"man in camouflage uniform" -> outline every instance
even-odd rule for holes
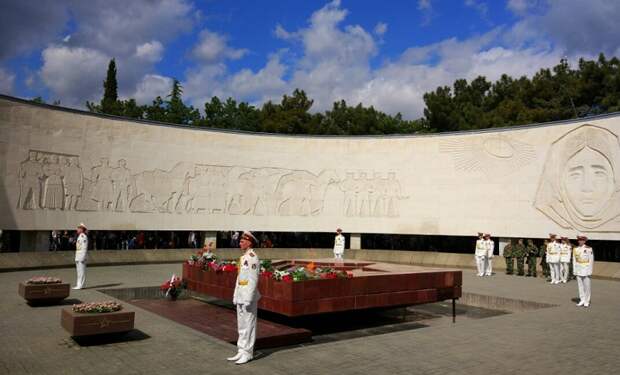
[[[510,240],[505,246],[503,250],[503,255],[505,259],[506,265],[506,274],[511,276],[514,272],[514,264],[513,251],[513,247],[512,240]]]
[[[520,277],[525,275],[524,269],[524,265],[526,254],[526,249],[522,239],[519,239],[516,245],[514,246],[513,251],[513,255],[516,259],[517,269],[517,273]]]
[[[537,277],[537,268],[536,270],[537,264],[536,259],[539,253],[539,249],[536,247],[531,239],[528,239],[526,250],[527,252],[528,267],[528,271],[527,276],[530,277]]]
[[[539,252],[539,257],[541,258],[541,262],[540,264],[542,268],[544,278],[548,281],[549,281],[550,275],[550,271],[548,263],[546,261],[546,251],[548,244],[548,240],[545,240],[542,246],[540,247]]]

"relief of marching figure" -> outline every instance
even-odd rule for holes
[[[534,203],[535,207],[562,227],[593,232],[616,231],[620,230],[620,177],[618,173],[620,166],[620,142],[617,135],[606,129],[587,124],[568,132],[552,143],[545,164]]]
[[[20,194],[17,208],[28,210],[40,209],[113,212],[242,215],[265,216],[318,216],[325,212],[327,191],[338,192],[334,199],[336,204],[345,204],[340,214],[348,216],[367,217],[398,217],[398,201],[403,199],[399,182],[394,172],[390,172],[385,176],[373,171],[347,174],[343,179],[336,170],[326,169],[316,174],[309,171],[266,167],[260,168],[199,164],[180,162],[168,170],[156,169],[134,173],[124,158],[112,163],[108,157],[101,157],[86,176],[77,155],[67,155],[32,150],[25,161],[21,163],[19,171]]]
[[[343,215],[350,217],[399,217],[399,212],[398,208],[400,200],[409,198],[402,195],[400,183],[396,178],[395,172],[389,172],[386,179],[380,173],[374,172],[372,177],[368,177],[366,172],[360,172],[357,178],[354,172],[347,172],[345,178],[339,186],[343,193]]]

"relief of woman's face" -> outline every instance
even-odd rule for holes
[[[565,167],[562,181],[565,194],[571,204],[577,212],[585,217],[591,217],[596,215],[602,211],[608,204],[614,192],[614,174],[611,166],[608,160],[600,153],[590,148],[586,147],[569,159]]]

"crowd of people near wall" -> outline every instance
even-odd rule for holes
[[[93,230],[88,232],[90,250],[119,250],[197,248],[203,247],[205,240],[201,232],[191,231],[99,231]],[[75,230],[51,230],[49,237],[49,251],[75,251],[77,236]],[[220,233],[221,247],[229,246],[236,249],[239,245],[240,232],[236,231]],[[274,246],[271,234],[263,233],[258,236],[260,248],[270,248]]]

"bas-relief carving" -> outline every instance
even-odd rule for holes
[[[199,164],[180,162],[169,170],[155,169],[136,173],[130,169],[124,159],[117,160],[114,167],[108,157],[102,157],[86,177],[79,161],[79,156],[31,150],[27,159],[21,163],[19,171],[20,194],[18,198],[18,208],[26,210],[44,209],[111,212],[200,214],[215,214],[269,216],[317,216],[324,213],[327,193],[341,205],[335,215],[351,217],[399,217],[399,201],[408,198],[401,194],[401,187],[394,171],[384,174],[373,171],[365,172],[347,172],[342,179],[336,170],[326,169],[315,175],[309,171],[278,168],[251,168],[240,166],[230,166]]]
[[[357,175],[353,172],[347,172],[345,177],[339,188],[344,192],[343,203],[344,215],[350,217],[398,217],[399,213],[398,208],[400,200],[409,198],[402,195],[400,183],[397,179],[394,172],[389,172],[386,178],[379,173],[374,173],[370,177],[365,172],[361,172]]]
[[[82,171],[79,165],[79,157],[75,155],[61,154],[34,150],[30,150],[27,159],[20,164],[18,175],[20,188],[17,203],[18,208],[25,209],[39,209],[43,208],[52,210],[75,209],[83,188],[83,178]]]
[[[534,147],[527,143],[512,138],[502,134],[496,135],[482,135],[471,137],[463,137],[459,139],[441,141],[439,145],[439,151],[443,153],[450,153],[453,159],[455,170],[474,173],[479,172],[484,173],[487,177],[500,176],[504,176],[515,172],[524,166],[529,164],[536,159],[536,152]]]
[[[562,227],[593,232],[610,232],[620,230],[620,173],[620,143],[617,135],[606,129],[587,124],[570,131],[552,143],[545,164],[535,199],[534,206]]]

